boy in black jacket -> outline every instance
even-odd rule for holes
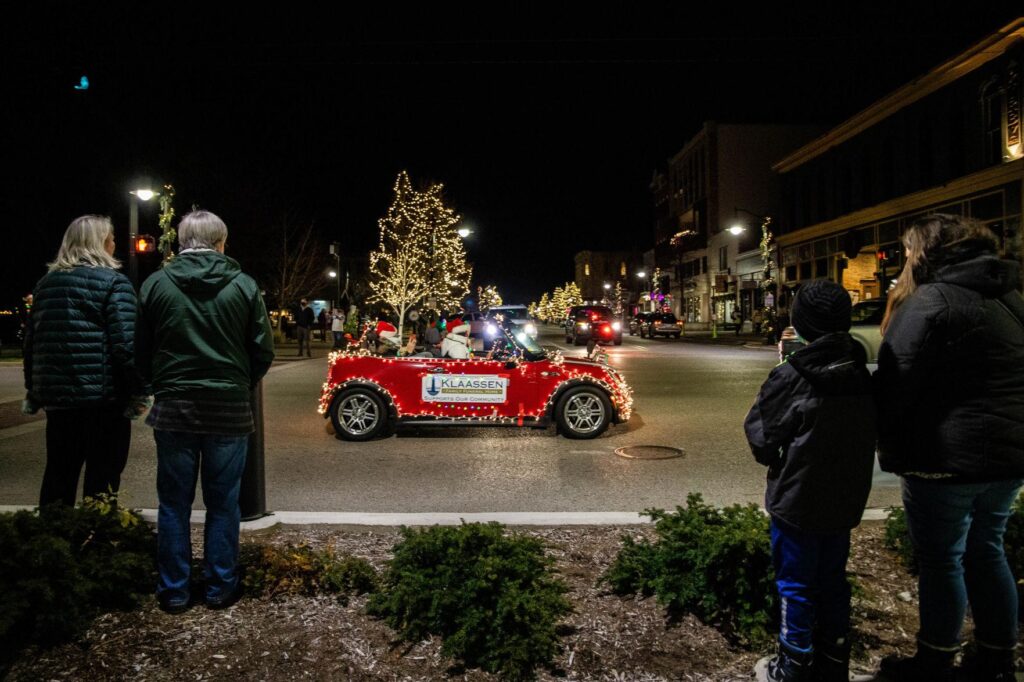
[[[847,292],[837,283],[820,280],[802,285],[792,304],[792,324],[808,345],[794,352],[770,373],[746,419],[745,432],[756,461],[768,466],[766,508],[771,517],[771,541],[774,567],[781,604],[781,626],[778,655],[761,661],[755,669],[759,680],[792,682],[811,679],[848,681],[850,592],[845,573],[852,527],[858,526],[870,491],[876,439],[876,415],[864,353],[849,335],[852,303]]]

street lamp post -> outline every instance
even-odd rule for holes
[[[152,184],[145,180],[139,183],[136,189],[130,191],[129,220],[129,279],[134,287],[138,288],[138,265],[137,248],[138,226],[138,202],[150,200],[160,195],[151,189]]]
[[[763,290],[763,306],[767,319],[768,324],[763,328],[767,340],[776,333],[778,287],[772,272],[774,261],[772,257],[772,249],[774,241],[771,229],[772,220],[771,216],[761,215],[739,207],[734,207],[734,214],[745,213],[761,221],[761,239],[759,245],[763,264],[762,277],[760,285]],[[740,235],[747,228],[737,221],[727,230],[734,235]]]
[[[336,267],[335,272],[330,275],[336,280],[336,296],[334,308],[341,308],[341,303],[340,299],[341,291],[341,280],[340,257],[340,244],[337,242],[333,242],[330,246],[330,253],[335,257],[336,263]]]

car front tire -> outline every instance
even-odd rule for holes
[[[369,388],[357,387],[341,391],[335,398],[331,406],[330,415],[336,435],[343,440],[362,442],[381,437],[388,432],[390,419],[386,405],[377,392]]]
[[[571,439],[591,439],[600,436],[607,428],[611,421],[612,413],[611,401],[602,389],[591,386],[577,386],[566,391],[556,405],[555,416],[559,431],[565,437]]]

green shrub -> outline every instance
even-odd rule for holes
[[[366,560],[350,556],[340,557],[329,547],[323,550],[314,550],[305,545],[289,545],[283,548],[266,545],[246,544],[241,547],[241,563],[244,568],[243,584],[250,595],[271,597],[281,594],[302,594],[311,596],[322,593],[336,594],[340,603],[346,603],[350,594],[362,594],[375,591],[378,581],[377,572]]]
[[[49,646],[71,639],[86,629],[97,614],[111,610],[128,610],[135,607],[141,598],[152,593],[156,584],[155,563],[155,536],[137,513],[114,505],[106,497],[94,500],[88,499],[79,507],[51,506],[37,512],[22,511],[0,515],[0,663],[9,663],[20,649],[29,644]]]
[[[602,579],[618,594],[656,595],[658,602],[667,608],[670,618],[675,619],[688,612],[719,628],[737,642],[759,647],[771,640],[778,621],[770,546],[769,519],[754,505],[743,506],[735,505],[721,509],[704,504],[700,494],[690,494],[686,507],[677,507],[675,513],[654,509],[644,512],[655,522],[656,542],[634,541],[624,535],[622,549]]]
[[[905,510],[901,507],[891,507],[886,509],[888,516],[884,525],[884,543],[886,547],[896,552],[902,565],[913,573],[917,572],[916,562],[913,546],[909,536]]]
[[[472,524],[455,527],[436,527],[420,530],[402,529],[402,538],[394,548],[394,555],[385,574],[381,591],[371,597],[367,611],[384,619],[406,641],[417,642],[433,634],[443,638],[442,653],[474,666],[510,679],[531,679],[535,667],[549,662],[558,651],[556,623],[572,610],[564,595],[568,588],[557,578],[539,540],[519,535],[505,535],[501,524]]]

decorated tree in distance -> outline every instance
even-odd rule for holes
[[[565,315],[567,310],[565,290],[561,287],[555,287],[550,298],[550,319],[555,320],[562,319]]]
[[[577,306],[583,303],[582,293],[578,285],[574,282],[567,282],[564,288],[564,305],[566,309],[573,306]]]
[[[551,320],[550,313],[550,309],[551,305],[548,294],[545,291],[542,295],[537,305],[536,312],[537,317],[545,322],[549,322]]]
[[[488,285],[478,290],[478,298],[479,306],[482,311],[488,310],[489,308],[502,305],[503,300],[498,291],[495,285]]]
[[[425,297],[435,312],[457,309],[468,292],[472,269],[467,260],[462,240],[454,226],[462,219],[443,201],[443,184],[434,184],[422,192],[415,192],[415,218],[423,228],[419,237],[425,241],[422,246],[427,252],[429,266],[425,272],[427,280],[427,293]],[[412,186],[405,171],[399,176]]]
[[[398,332],[401,339],[405,317],[410,309],[425,298],[432,291],[429,276],[429,255],[427,248],[430,242],[430,233],[420,194],[413,189],[408,174],[404,171],[398,175],[394,187],[394,198],[385,216],[378,221],[380,236],[378,248],[370,253],[370,302],[379,302],[392,309],[398,317]]]
[[[621,283],[617,281],[614,288],[613,305],[613,312],[617,315],[621,316],[624,310],[624,292]]]

